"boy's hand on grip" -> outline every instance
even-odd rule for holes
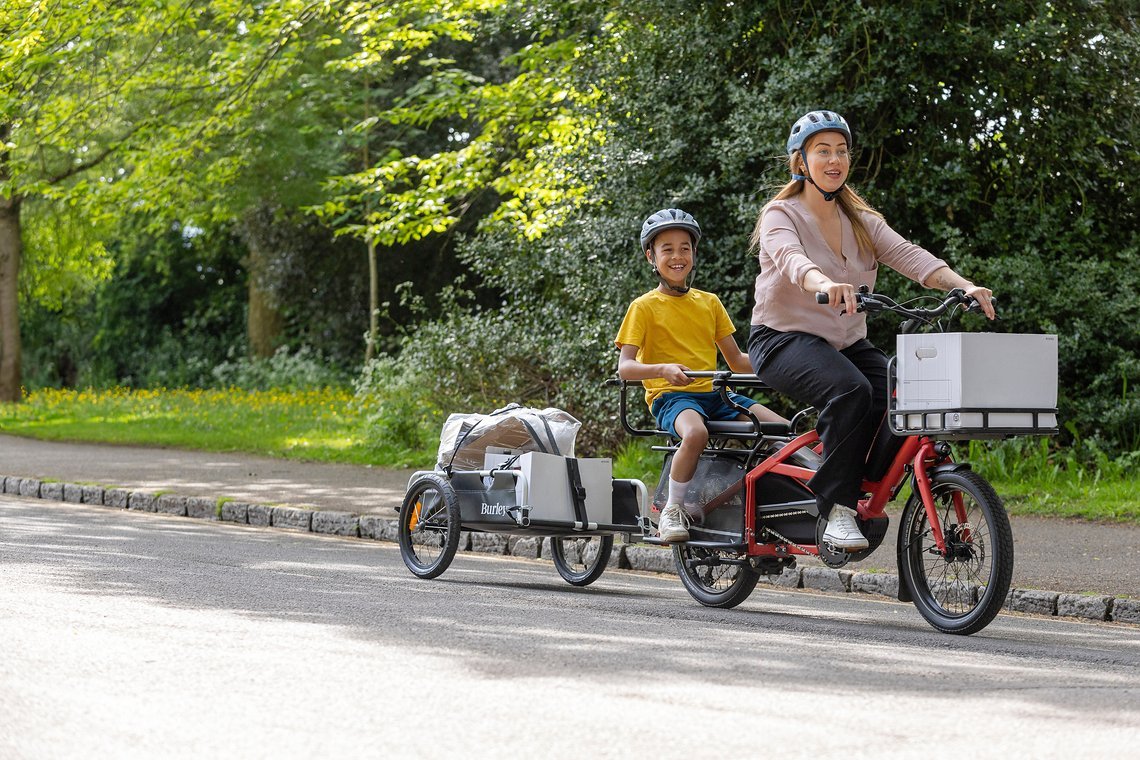
[[[662,377],[672,385],[677,386],[686,386],[694,380],[683,373],[690,370],[683,364],[667,364],[662,366]]]

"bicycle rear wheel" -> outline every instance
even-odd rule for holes
[[[555,566],[562,578],[573,586],[587,586],[599,578],[607,567],[612,551],[614,539],[612,535],[556,537],[551,538],[552,557]]]
[[[461,518],[457,496],[449,481],[443,476],[436,473],[425,473],[414,481],[409,488],[400,510],[398,526],[398,540],[403,561],[410,571],[418,577],[428,579],[437,577],[449,566],[457,550],[460,536]]]
[[[900,573],[920,614],[934,627],[943,632],[964,635],[975,633],[990,623],[1004,605],[1011,581],[1013,566],[1013,538],[1008,518],[1001,500],[987,481],[969,469],[933,473],[932,490],[939,522],[947,547],[945,556],[936,546],[925,508],[917,491],[909,498],[903,513],[899,537],[899,561]]]
[[[745,556],[731,551],[690,546],[686,544],[675,544],[673,548],[675,566],[685,588],[697,601],[706,606],[722,608],[732,608],[744,601],[754,589],[759,579],[759,574],[749,565]]]

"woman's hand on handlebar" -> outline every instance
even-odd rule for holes
[[[974,300],[989,319],[995,319],[996,314],[993,302],[993,294],[991,290],[981,286],[971,285],[963,289],[965,294]]]
[[[857,309],[857,301],[855,297],[856,287],[849,283],[838,283],[825,276],[817,267],[806,272],[801,285],[806,290],[817,292],[816,300],[821,304],[826,303],[832,307],[843,307],[845,313],[851,315],[855,314]]]
[[[826,303],[832,307],[843,307],[846,314],[853,315],[857,310],[858,302],[855,296],[856,291],[855,286],[849,283],[837,283],[831,280],[826,280],[818,289],[817,301],[823,303],[821,296],[827,296]]]

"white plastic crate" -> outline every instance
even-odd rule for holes
[[[576,511],[571,492],[566,457],[535,452],[521,453],[514,466],[521,470],[522,477],[516,480],[516,504],[529,507],[530,520],[576,521]],[[577,464],[581,483],[585,491],[585,510],[588,523],[609,525],[614,522],[612,467],[612,460],[608,458],[577,458]],[[500,450],[488,451],[485,457],[485,468],[498,467],[513,458],[513,452],[504,453]]]
[[[972,333],[923,333],[897,336],[896,395],[893,419],[896,430],[929,430],[966,431],[1056,429],[1058,345],[1056,335]]]

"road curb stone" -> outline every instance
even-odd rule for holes
[[[127,500],[127,509],[138,511],[156,512],[156,498],[151,494],[140,492],[131,492]]]
[[[1112,604],[1112,597],[1097,595],[1093,596],[1073,594],[1059,594],[1057,600],[1057,617],[1077,617],[1095,620],[1107,620]]]
[[[1057,600],[1060,594],[1053,592],[1029,589],[1031,590],[1012,589],[1007,598],[1007,608],[1015,611],[1052,616],[1057,614]]]
[[[674,573],[673,554],[671,550],[652,546],[626,546],[624,554],[630,570],[665,573]]]
[[[12,495],[211,520],[305,532],[396,542],[399,521],[378,515],[226,501],[219,508],[215,498],[136,492],[123,488],[50,482],[45,483],[37,478],[0,477],[0,491]],[[1033,589],[1011,589],[1005,604],[1007,610],[1050,616],[1140,625],[1140,600],[1102,595],[1069,594]],[[896,599],[900,581],[896,574],[858,572],[842,569],[798,566],[775,576],[761,575],[761,581],[780,588],[801,588],[840,593],[866,593]],[[545,560],[551,555],[549,537],[511,536],[462,531],[459,550]],[[628,544],[617,542],[607,567],[670,574],[675,573],[671,550],[659,547]]]
[[[186,501],[187,511],[187,516],[198,519],[213,520],[218,520],[218,507],[217,500],[213,498],[203,497],[188,497]]]
[[[1111,610],[1111,616],[1113,621],[1135,624],[1140,624],[1140,599],[1132,599],[1114,598]]]
[[[343,511],[321,510],[315,510],[312,517],[312,531],[316,533],[354,537],[360,537],[360,523],[359,516],[353,513]]]
[[[272,514],[273,506],[252,504],[248,507],[247,517],[249,525],[264,527],[270,527],[272,523]]]
[[[173,494],[162,494],[156,499],[154,504],[155,508],[148,511],[155,511],[159,513],[180,516],[187,516],[187,498]]]
[[[271,527],[280,527],[286,529],[307,532],[311,531],[314,510],[291,507],[273,507],[271,513]]]
[[[124,489],[114,488],[104,491],[104,505],[120,509],[125,509],[128,507],[130,492]]]
[[[227,522],[242,524],[248,524],[248,519],[250,506],[248,503],[228,501],[222,504],[221,513],[221,520]]]

